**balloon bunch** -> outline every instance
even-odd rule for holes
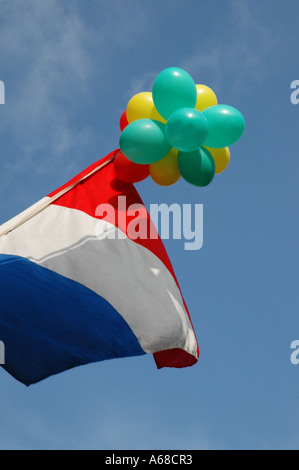
[[[144,92],[133,96],[121,117],[120,126],[122,132],[120,138],[120,150],[114,162],[116,175],[122,180],[128,182],[135,182],[142,181],[150,175],[155,182],[162,186],[168,186],[177,182],[181,176],[188,182],[196,186],[203,187],[211,183],[215,175],[225,170],[230,160],[230,146],[236,142],[243,134],[245,126],[244,118],[238,110],[230,106],[224,105],[219,105],[215,93],[208,87],[204,85],[196,85],[191,76],[185,71],[179,68],[172,67],[164,70],[158,75],[153,84],[152,92]]]

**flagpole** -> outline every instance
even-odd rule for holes
[[[46,208],[68,192],[73,189],[79,184],[83,182],[101,170],[113,161],[116,156],[116,152],[112,156],[91,171],[87,174],[80,178],[63,189],[51,197],[46,197],[42,199],[38,202],[29,208],[7,222],[0,226],[0,237],[4,236],[22,225],[35,216],[41,212]]]

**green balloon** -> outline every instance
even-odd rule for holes
[[[122,131],[120,138],[120,149],[125,156],[132,162],[140,164],[150,164],[159,161],[169,153],[171,149],[171,146],[167,140],[165,134],[165,125],[161,122],[149,119],[141,119],[132,122]]]
[[[179,152],[178,157],[178,164],[180,172],[183,178],[189,183],[199,187],[204,187],[211,183],[215,175],[215,164],[212,156],[208,150],[204,148],[196,150],[192,152]]]
[[[167,120],[173,112],[178,109],[186,107],[195,108],[197,100],[197,91],[195,83],[190,75],[185,71],[179,68],[171,67],[162,71],[157,77],[154,82],[152,91],[154,104],[159,113]]]
[[[230,106],[224,105],[218,105],[205,109],[203,113],[207,120],[209,131],[208,136],[205,142],[205,146],[212,148],[223,148],[228,147],[235,143],[243,134],[245,127],[245,120],[241,113],[236,109]]]
[[[193,108],[182,108],[172,113],[167,122],[165,131],[167,139],[172,146],[179,151],[190,152],[199,148],[204,142],[208,133],[208,128],[206,119],[201,112]]]

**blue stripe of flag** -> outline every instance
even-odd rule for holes
[[[132,330],[115,309],[104,299],[82,285],[25,259],[17,256],[0,255],[0,340],[4,342],[6,353],[4,368],[18,380],[29,386],[52,375],[81,365],[104,360],[145,354]]]

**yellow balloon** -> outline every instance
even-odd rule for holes
[[[169,154],[159,161],[154,163],[150,165],[150,174],[152,178],[158,185],[163,186],[169,186],[174,184],[180,179],[181,175],[178,166],[178,152],[176,149],[172,149]]]
[[[154,105],[152,94],[151,92],[143,92],[133,96],[129,102],[126,110],[128,122],[130,123],[137,120],[146,118],[156,120],[161,122],[166,123],[165,119],[159,114]]]
[[[197,101],[196,106],[195,106],[197,110],[201,111],[201,112],[209,107],[217,105],[218,103],[217,97],[212,89],[204,85],[196,85],[197,91]]]
[[[211,154],[214,160],[216,169],[216,174],[219,174],[223,172],[227,167],[230,161],[230,151],[229,147],[217,149],[219,148],[212,148],[206,147]]]

